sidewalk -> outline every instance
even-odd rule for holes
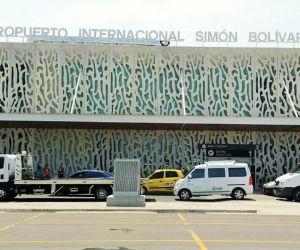
[[[194,198],[189,201],[185,201],[175,200],[177,197],[167,197],[166,201],[164,201],[164,197],[158,197],[158,199],[146,199],[146,207],[107,207],[105,202],[97,202],[90,199],[77,199],[71,198],[55,200],[46,197],[32,198],[32,196],[28,196],[24,198],[9,202],[0,202],[0,212],[30,212],[34,211],[45,212],[71,211],[92,212],[116,211],[165,212],[188,212],[211,213],[254,213],[268,215],[300,215],[300,203],[292,202],[277,198],[262,195],[254,194],[241,201],[231,200],[233,199],[221,196]]]

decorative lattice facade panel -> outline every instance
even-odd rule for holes
[[[161,131],[125,130],[107,130],[55,129],[0,129],[0,153],[17,153],[27,149],[33,156],[34,166],[49,164],[54,175],[60,166],[64,166],[66,174],[82,169],[101,169],[113,172],[113,159],[118,158],[137,158],[141,160],[142,166],[142,175],[146,176],[159,168],[177,168],[181,165],[192,166],[202,163],[205,159],[204,150],[201,148],[202,144],[258,144],[260,149],[256,151],[255,158],[256,183],[260,184],[282,174],[295,169],[300,159],[300,132],[261,132],[225,131]]]
[[[283,133],[278,133],[278,148],[277,163],[278,175],[281,175],[295,170],[297,166],[297,165],[300,161],[300,134],[298,133],[282,132]]]
[[[116,115],[121,114],[132,114],[133,110],[133,84],[134,80],[133,75],[133,60],[134,62],[133,54],[133,50],[125,47],[117,47],[111,50],[110,59],[110,73],[111,77],[110,81],[111,99],[111,113]]]
[[[256,98],[255,100],[256,106],[256,116],[263,117],[273,117],[277,116],[278,94],[278,70],[277,65],[278,61],[277,54],[276,50],[268,49],[262,49],[256,51],[255,71],[256,73],[256,90],[255,94]]]
[[[183,137],[184,153],[184,157],[183,166],[189,166],[189,167],[198,165],[202,163],[205,155],[204,156],[204,151],[202,150],[202,146],[205,142],[205,134],[207,133],[200,131],[188,131],[183,133],[182,132]]]
[[[182,58],[180,50],[165,49],[167,50],[160,50],[159,71],[159,89],[160,107],[159,114],[164,115],[183,115],[183,108],[182,87],[183,81]]]
[[[256,143],[260,145],[260,150],[256,152],[256,178],[260,183],[261,184],[267,181],[274,180],[274,176],[275,178],[278,174],[277,159],[279,153],[278,142],[278,138],[276,133],[274,132],[261,132],[257,133],[257,139]]]
[[[206,104],[207,78],[207,67],[205,61],[205,50],[193,49],[195,50],[188,50],[187,53],[184,53],[185,57],[184,74],[184,88],[185,100],[184,98],[185,104],[186,114],[188,115],[203,116],[207,114]]]
[[[111,150],[111,135],[110,130],[84,130],[84,149],[83,158],[87,169],[101,169],[112,173],[113,160]]]
[[[36,89],[35,82],[35,48],[30,45],[16,45],[12,46],[11,51],[11,76],[9,90],[10,99],[8,104],[10,112],[15,113],[30,113],[34,112],[34,102]]]
[[[108,50],[102,47],[96,46],[89,46],[86,50],[86,71],[85,80],[87,91],[87,99],[86,103],[87,107],[87,113],[96,114],[110,114],[110,76],[109,71],[110,55]]]
[[[158,114],[158,62],[159,58],[158,55],[157,50],[151,48],[143,47],[138,50],[136,50],[135,55],[134,76],[135,82],[134,101],[134,107],[133,114],[154,115]]]
[[[3,46],[1,47],[0,48],[0,113],[9,113],[10,111],[10,102],[11,94],[10,87],[11,83],[10,78],[11,78],[10,69],[10,51],[9,47],[5,47]]]
[[[59,48],[53,46],[46,48],[42,45],[37,45],[35,50],[36,54],[35,63],[35,113],[43,113],[47,114],[52,113],[59,113],[59,72]]]
[[[293,50],[281,50],[279,54],[278,61],[278,68],[279,74],[278,78],[279,84],[279,91],[278,116],[291,117],[295,117],[296,115],[300,116],[300,57],[300,53]]]
[[[207,76],[207,99],[206,97],[208,108],[208,116],[230,116],[230,109],[231,105],[229,95],[230,97],[230,78],[229,74],[230,70],[230,57],[229,50],[221,49],[214,49],[209,52],[206,58],[208,67]]]
[[[232,97],[231,104],[232,115],[234,116],[247,117],[254,116],[254,103],[253,99],[254,79],[254,61],[253,63],[254,55],[251,50],[232,50],[231,57],[231,67],[232,71],[231,76],[232,91],[231,93]]]
[[[61,113],[69,114],[74,100],[74,114],[109,114],[116,115],[131,114],[154,115],[176,115],[209,116],[268,117],[295,117],[300,114],[299,49],[244,49],[222,48],[185,48],[132,46],[49,44],[24,44],[2,43],[0,47],[0,112],[11,113],[40,113],[44,114]],[[81,73],[79,84],[75,95],[77,83]]]
[[[75,46],[65,45],[61,53],[61,59],[60,57],[61,65],[60,82],[61,86],[60,95],[61,112],[66,113],[71,113],[71,109],[73,101],[75,100],[73,114],[77,114],[86,113],[86,86],[84,78],[85,66],[85,55],[84,50],[80,50]],[[77,86],[77,94],[75,96],[76,88]],[[83,74],[81,78],[79,74]],[[78,88],[77,85],[79,79]]]

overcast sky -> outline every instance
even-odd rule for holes
[[[299,13],[300,7],[300,0],[294,0],[186,0],[67,0],[0,0],[1,4],[0,26],[23,26],[54,27],[64,27],[75,34],[79,28],[92,28],[136,30],[140,29],[145,30],[179,30],[186,41],[178,45],[189,46],[202,45],[195,43],[195,32],[200,30],[203,31],[222,31],[222,30],[238,32],[239,36],[239,43],[236,45],[241,45],[248,40],[248,32],[255,31],[269,31],[274,33],[277,30],[284,32],[300,32],[300,17]]]

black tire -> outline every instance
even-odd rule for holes
[[[13,200],[17,195],[18,194],[14,191],[10,191],[9,196],[9,200]]]
[[[94,191],[95,200],[101,201],[105,201],[108,195],[108,190],[106,188],[102,187],[96,187]]]
[[[239,188],[235,188],[232,192],[231,197],[236,200],[243,200],[245,195],[245,191],[243,189]]]
[[[300,202],[300,188],[297,188],[297,189],[293,191],[292,199],[296,201],[296,202]]]
[[[4,201],[8,200],[10,195],[9,194],[9,188],[3,186],[1,187],[0,188],[0,201]]]
[[[147,193],[147,189],[143,186],[142,185],[140,192],[141,195],[145,195]]]
[[[189,200],[192,196],[190,191],[186,189],[184,189],[179,192],[179,196],[180,200]]]

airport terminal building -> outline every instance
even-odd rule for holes
[[[80,169],[97,168],[113,172],[113,160],[117,158],[136,158],[141,160],[143,176],[149,174],[157,168],[177,168],[182,165],[187,166],[194,166],[207,160],[224,159],[234,159],[248,162],[255,177],[256,185],[295,168],[300,159],[300,49],[232,48],[199,48],[115,45],[48,43],[0,43],[0,153],[16,153],[27,149],[33,156],[34,166],[49,164],[54,174],[60,165],[69,173]]]

